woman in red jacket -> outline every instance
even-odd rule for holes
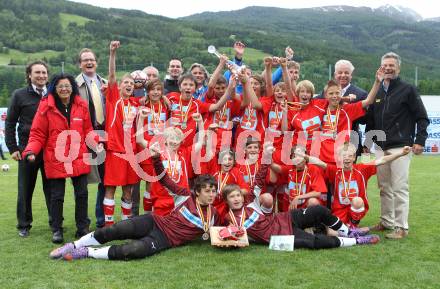
[[[87,215],[88,202],[87,175],[90,171],[90,165],[84,161],[84,154],[88,152],[85,142],[87,134],[93,132],[87,103],[79,96],[78,87],[72,75],[58,74],[53,77],[47,97],[41,100],[38,110],[33,121],[28,144],[23,152],[23,157],[31,162],[35,160],[35,156],[42,150],[45,163],[45,169],[51,193],[50,211],[52,219],[53,243],[63,243],[63,231],[62,227],[63,215],[63,206],[65,191],[65,179],[70,177],[74,186],[75,202],[75,219],[77,228],[76,237],[80,237],[87,234],[90,221]]]

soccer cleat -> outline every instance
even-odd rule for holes
[[[359,246],[360,245],[376,244],[380,241],[380,237],[377,235],[366,235],[364,236],[360,236],[356,237],[356,242]]]
[[[20,237],[25,238],[29,236],[29,229],[27,228],[22,228],[24,229],[20,229],[18,234]]]
[[[69,261],[87,258],[88,256],[88,248],[86,247],[79,247],[81,248],[76,248],[65,254],[63,254],[63,259],[67,261]]]
[[[58,259],[62,257],[64,255],[71,252],[71,251],[75,249],[75,247],[73,243],[67,243],[62,246],[53,250],[50,254],[50,258],[54,259]]]
[[[354,238],[367,235],[370,231],[369,227],[363,227],[359,228],[353,227],[349,229],[349,232],[348,237],[353,238]]]

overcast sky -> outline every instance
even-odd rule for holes
[[[256,0],[252,1],[248,0],[216,0],[212,1],[200,0],[172,0],[174,1],[162,0],[147,1],[137,0],[72,0],[70,1],[86,3],[96,6],[111,8],[133,9],[145,11],[146,13],[164,16],[174,18],[186,16],[207,11],[226,11],[235,10],[250,6],[263,6],[287,8],[304,8],[335,5],[366,6],[376,8],[385,4],[398,5],[410,8],[414,10],[424,18],[440,17],[440,3],[435,1],[419,0],[420,1],[408,0],[364,0],[358,1],[354,0],[350,1],[314,0]]]

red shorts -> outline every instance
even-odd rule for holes
[[[351,224],[353,220],[357,221],[358,222],[364,217],[368,211],[366,208],[363,212],[354,212],[351,210],[351,206],[347,206],[343,208],[332,209],[332,214],[338,217],[343,223],[347,224]]]
[[[133,169],[128,161],[116,155],[118,153],[108,150],[106,153],[105,165],[104,186],[123,186],[132,184],[136,184],[140,179],[136,173]]]

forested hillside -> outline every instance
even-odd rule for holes
[[[50,63],[52,73],[60,71],[63,62],[66,72],[78,73],[76,62],[78,51],[85,46],[96,50],[100,65],[98,70],[105,75],[107,67],[108,42],[112,39],[119,39],[122,45],[117,58],[118,71],[129,71],[140,69],[152,63],[164,74],[169,57],[181,57],[186,68],[193,62],[203,63],[211,70],[215,67],[217,59],[206,52],[207,45],[214,44],[224,53],[231,53],[229,48],[236,39],[245,42],[248,48],[245,58],[246,63],[256,71],[261,70],[262,55],[281,55],[288,44],[296,50],[295,59],[302,63],[301,77],[312,80],[320,90],[328,77],[328,66],[341,58],[351,59],[356,67],[355,75],[357,84],[365,88],[369,86],[380,57],[385,52],[392,50],[403,56],[402,74],[405,79],[414,83],[414,70],[417,65],[419,73],[419,89],[426,94],[440,94],[440,22],[419,22],[391,17],[363,8],[345,7],[345,11],[337,10],[325,11],[321,9],[288,9],[253,7],[231,12],[204,13],[176,20],[133,10],[107,9],[60,0],[0,0],[0,107],[5,105],[11,92],[24,83],[23,65],[34,59],[44,59]]]

